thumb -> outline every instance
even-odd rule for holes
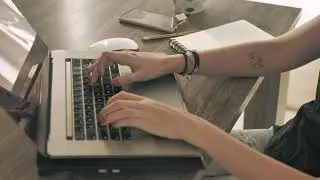
[[[129,73],[131,74],[122,75],[117,77],[113,79],[112,80],[112,84],[117,85],[124,85],[133,83],[141,80],[138,75],[138,73]]]

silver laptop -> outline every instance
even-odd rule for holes
[[[154,99],[186,111],[186,107],[179,93],[178,87],[174,77],[170,75],[146,82],[133,84],[127,87],[114,86],[110,83],[112,78],[127,72],[128,68],[114,64],[107,67],[104,75],[92,86],[88,85],[88,74],[83,73],[82,68],[91,64],[91,60],[100,56],[101,52],[95,50],[81,51],[61,50],[49,51],[46,45],[29,25],[22,15],[2,2],[2,6],[7,8],[1,14],[7,12],[20,20],[14,24],[8,23],[7,28],[13,26],[20,32],[24,31],[26,35],[16,34],[12,32],[4,32],[5,27],[1,27],[0,35],[5,37],[9,41],[0,40],[1,47],[0,62],[13,67],[14,73],[8,79],[7,72],[2,70],[1,85],[11,91],[16,88],[15,94],[25,98],[36,97],[39,107],[38,130],[37,141],[41,154],[51,159],[97,159],[102,158],[135,160],[141,158],[176,158],[189,159],[195,159],[198,167],[203,167],[201,152],[196,148],[184,142],[157,137],[136,129],[128,127],[118,129],[109,125],[105,126],[97,123],[97,115],[109,98],[122,90],[131,92]],[[11,36],[16,36],[23,41],[29,39],[27,48]],[[9,57],[15,51],[21,49],[25,50],[17,57]],[[22,91],[20,87],[28,87],[24,89],[28,89]],[[195,166],[183,163],[186,166]],[[34,73],[40,69],[39,73]],[[14,60],[18,60],[17,64]]]
[[[136,129],[126,128],[116,129],[109,125],[100,125],[97,121],[97,116],[111,96],[121,91],[123,87],[111,85],[111,79],[122,74],[124,69],[116,64],[106,67],[105,74],[92,86],[88,85],[89,74],[83,73],[83,67],[90,65],[91,60],[99,57],[102,52],[92,51],[77,51],[61,50],[59,51],[51,51],[49,60],[51,67],[48,73],[51,73],[51,79],[49,84],[50,90],[50,106],[49,108],[50,130],[47,147],[47,153],[53,157],[62,157],[111,156],[200,156],[198,150],[182,142],[163,139],[152,136]],[[144,83],[138,83],[125,88],[126,90],[147,97],[166,103],[166,104],[186,110],[185,106],[182,100],[176,83],[173,77],[168,76]]]

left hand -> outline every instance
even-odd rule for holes
[[[94,60],[92,65],[84,69],[86,73],[90,73],[90,82],[91,84],[95,82],[99,76],[104,74],[105,69],[105,65],[112,63],[116,63],[122,65],[128,66],[132,69],[132,73],[116,77],[112,81],[113,84],[118,85],[130,84],[134,82],[140,81],[144,81],[156,78],[166,74],[172,73],[176,71],[177,68],[180,73],[181,66],[179,63],[181,60],[178,55],[168,55],[163,53],[145,52],[132,52],[125,51],[121,52],[106,52],[101,55],[98,59]]]
[[[187,112],[177,109],[168,106],[159,102],[143,97],[129,93],[125,92],[120,92],[109,100],[107,104],[104,108],[100,113],[100,121],[105,124],[113,124],[111,125],[118,128],[121,127],[134,127],[143,130],[152,134],[172,139],[182,139],[186,140],[188,134],[192,131],[198,120],[195,116]]]

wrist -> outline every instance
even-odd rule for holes
[[[166,59],[164,61],[163,66],[164,64],[164,69],[165,73],[169,74],[172,73],[179,73],[183,71],[184,67],[185,59],[184,61],[184,56],[181,54],[176,54],[174,55],[168,55]]]
[[[190,124],[186,126],[186,130],[185,128],[181,137],[184,141],[197,147],[201,147],[203,142],[202,142],[205,138],[206,137],[204,134],[209,127],[210,129],[210,125],[212,125],[207,121],[197,116],[193,115],[192,115],[191,119],[191,123],[187,123]]]

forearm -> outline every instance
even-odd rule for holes
[[[277,42],[273,40],[267,40],[269,41],[252,42],[243,44],[235,45],[223,48],[214,49],[205,51],[200,51],[200,57],[201,61],[200,66],[200,73],[207,75],[217,75],[240,76],[259,76],[267,74],[276,71],[280,72],[283,66],[286,66],[286,64],[282,64],[278,60],[282,58],[278,50],[279,46]]]
[[[202,122],[196,124],[193,128],[194,130],[192,134],[188,133],[185,138],[186,141],[207,152],[216,161],[231,173],[236,176],[240,179],[251,180],[249,179],[256,180],[254,179],[265,180],[276,179],[283,180],[281,179],[300,180],[308,180],[313,178],[298,171],[266,156],[254,150],[243,144],[215,126],[203,120],[196,117],[194,122]]]
[[[318,48],[320,45],[320,15],[311,21],[298,28],[279,37],[268,40],[244,43],[220,48],[215,48],[204,51],[200,51],[200,74],[209,75],[247,76],[261,76],[272,73],[278,73],[294,69],[308,63],[320,56],[320,49]],[[174,55],[169,58],[172,63],[171,69],[170,70],[175,73],[180,72],[184,65],[184,57],[181,55]]]

